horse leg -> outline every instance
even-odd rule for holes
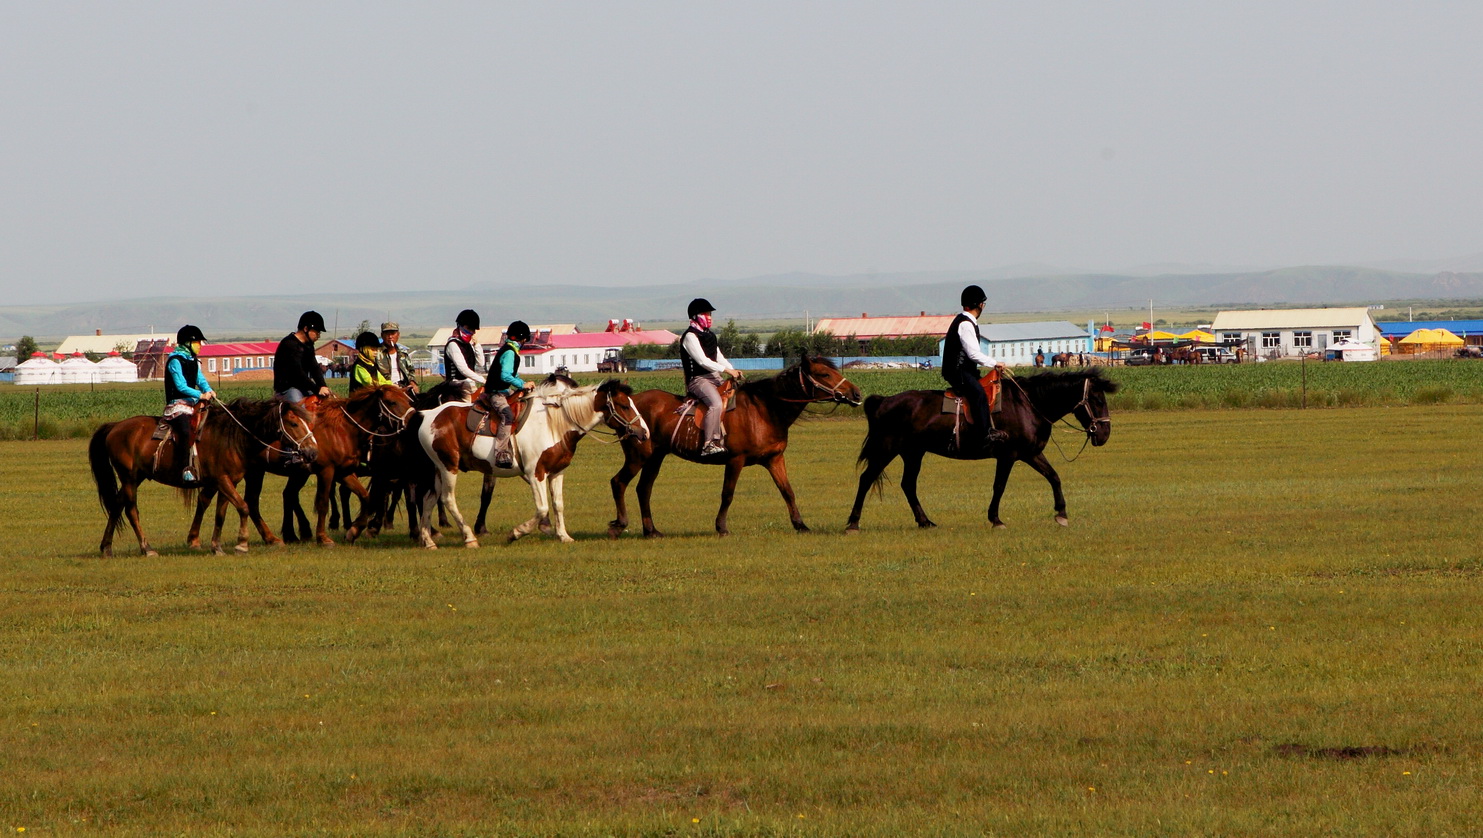
[[[937,525],[928,518],[919,500],[917,493],[917,482],[924,454],[920,451],[910,451],[901,453],[903,464],[903,474],[900,485],[906,497],[918,527],[923,528],[931,528]]]
[[[340,503],[337,499],[334,487],[332,487],[330,495],[329,512],[329,518],[326,526],[331,529],[339,529],[341,524]],[[348,514],[348,499],[344,499],[344,503]],[[344,522],[348,524],[349,518],[347,514]]]
[[[308,479],[307,473],[296,471],[288,477],[282,492],[283,516],[282,532],[284,541],[290,543],[296,543],[307,537],[310,531],[308,521],[299,502],[299,494]]]
[[[416,493],[421,496],[418,498],[420,514],[414,516],[411,511],[411,501],[409,498],[408,520],[414,540],[426,549],[436,549],[437,545],[433,539],[431,531],[431,515],[441,493],[441,476],[434,476],[432,489],[420,484],[416,487]]]
[[[347,541],[353,543],[365,527],[372,513],[371,493],[368,487],[361,483],[357,475],[351,474],[341,486],[342,493],[346,491],[353,492],[360,501],[360,510],[353,522],[349,519],[349,501],[345,501],[346,528],[345,535]]]
[[[335,503],[334,492],[336,483],[334,470],[320,472],[316,483],[315,506],[316,518],[315,535],[317,542],[322,546],[334,546],[334,541],[328,536],[327,523],[329,507]],[[363,495],[364,490],[353,473],[346,474],[342,481],[353,486],[357,494]]]
[[[848,535],[860,532],[859,522],[867,493],[876,483],[884,470],[895,457],[894,453],[887,456],[872,456],[867,460],[867,464],[860,477],[856,496],[845,531]]]
[[[1052,487],[1055,509],[1055,522],[1064,527],[1069,525],[1066,510],[1066,504],[1061,485],[1061,481],[1057,472],[1041,452],[1034,457],[1025,461],[1030,467],[1042,475]]]
[[[643,463],[639,481],[636,491],[640,505],[641,521],[645,537],[654,538],[663,537],[662,533],[655,528],[652,520],[651,501],[652,488],[664,458],[662,455],[657,455]]]
[[[808,528],[801,517],[801,513],[796,503],[796,496],[788,478],[784,455],[780,453],[764,462],[764,466],[772,477],[786,504],[789,512],[791,522],[796,532],[809,532]]]
[[[208,484],[202,488],[198,494],[196,506],[191,525],[188,531],[186,544],[187,548],[199,549],[201,545],[200,540],[200,532],[205,513],[216,491],[214,487]]]
[[[987,513],[987,517],[992,527],[997,529],[1008,527],[999,518],[999,505],[1008,481],[1010,473],[1016,461],[1013,457],[1006,456],[997,460],[992,498]]]
[[[490,473],[484,475],[480,497],[480,506],[474,528],[475,535],[480,536],[490,534],[486,524],[487,512],[492,499],[496,478],[494,474]]]
[[[563,543],[572,543],[575,539],[568,533],[565,522],[564,505],[564,471],[550,475],[548,479],[550,490],[551,525],[558,540]]]
[[[625,451],[626,457],[625,463],[610,480],[610,485],[615,504],[616,516],[609,524],[608,534],[610,538],[617,538],[628,527],[628,517],[626,507],[626,489],[633,478],[641,470],[643,463],[635,454]]]
[[[137,485],[123,480],[120,485],[119,496],[122,502],[122,510],[128,519],[140,545],[140,551],[144,556],[153,557],[159,554],[150,547],[148,540],[144,534],[140,523],[137,499]]]
[[[217,501],[213,519],[213,531],[211,543],[211,552],[215,555],[224,555],[221,541],[226,511],[227,500],[225,494],[217,493]]]
[[[225,504],[229,502],[235,507],[239,515],[239,530],[234,552],[244,554],[249,551],[248,542],[250,512],[248,503],[235,491],[235,485],[225,478],[221,478],[217,481],[220,498],[218,503],[217,522],[217,533],[220,533],[222,523],[225,516]]]
[[[533,516],[513,529],[508,536],[508,541],[513,542],[526,535],[538,529],[544,533],[550,533],[548,492],[547,490],[549,478],[535,479],[531,476],[528,480],[534,498],[535,512]]]
[[[284,542],[274,534],[262,515],[260,503],[262,486],[265,472],[257,469],[248,469],[244,476],[245,490],[244,498],[247,502],[251,518],[265,543],[271,545],[280,545]]]
[[[479,543],[477,538],[462,516],[456,498],[456,492],[457,472],[450,471],[439,474],[438,487],[441,503],[453,520],[463,535],[465,546],[469,548],[477,548]]]
[[[736,457],[726,462],[724,473],[720,507],[715,520],[715,528],[719,536],[726,536],[730,534],[727,525],[729,507],[733,499],[736,485],[745,462],[744,458]],[[792,505],[790,500],[790,510]]]

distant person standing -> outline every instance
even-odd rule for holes
[[[399,344],[400,331],[398,323],[389,321],[381,323],[381,344],[377,360],[377,364],[382,376],[411,394],[416,395],[419,389],[411,359],[408,350]]]
[[[944,341],[942,374],[960,396],[967,400],[970,414],[968,423],[981,431],[980,446],[987,449],[992,443],[1007,440],[1007,434],[992,428],[988,399],[980,380],[979,365],[1002,370],[1006,365],[984,353],[980,345],[981,337],[977,320],[983,312],[987,294],[978,285],[969,285],[961,292],[960,299],[963,311],[952,321]],[[965,439],[964,450],[971,449]]]
[[[296,331],[283,338],[276,348],[273,365],[275,394],[293,403],[298,403],[309,397],[329,398],[332,394],[325,382],[324,375],[315,350],[315,345],[325,329],[323,318],[318,312],[310,310],[301,314]]]

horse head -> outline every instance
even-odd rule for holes
[[[296,452],[306,462],[313,462],[317,456],[317,440],[313,433],[314,415],[302,405],[275,397],[277,404],[275,412],[278,419],[278,434],[277,446],[281,452]]]
[[[801,355],[800,362],[797,367],[800,386],[806,398],[811,401],[826,401],[857,406],[863,401],[860,389],[846,378],[831,359],[821,356],[812,356],[805,350]]]
[[[630,386],[616,379],[608,379],[599,386],[594,406],[604,417],[605,423],[618,434],[619,439],[631,438],[638,442],[647,441],[650,432],[647,424],[632,398],[633,392]]]
[[[1086,431],[1093,446],[1103,446],[1110,436],[1111,425],[1110,414],[1105,395],[1118,391],[1119,387],[1117,382],[1104,377],[1100,368],[1093,368],[1084,374],[1081,399],[1072,409],[1072,413]]]

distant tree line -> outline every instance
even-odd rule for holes
[[[869,341],[863,349],[859,340],[852,336],[839,337],[827,332],[810,333],[798,328],[783,329],[773,333],[763,342],[761,334],[742,330],[733,320],[729,320],[716,331],[720,351],[728,358],[775,357],[792,358],[806,350],[810,354],[836,357],[847,356],[911,356],[928,357],[936,355],[939,335],[922,335],[897,338],[879,338]],[[624,355],[634,359],[678,359],[680,355],[680,338],[668,345],[635,345],[624,348]]]

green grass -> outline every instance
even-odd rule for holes
[[[896,835],[900,834],[1459,835],[1476,830],[1483,759],[1477,680],[1483,661],[1483,556],[1477,541],[1479,406],[1448,405],[1386,409],[1115,414],[1112,441],[1069,464],[1051,454],[1066,484],[1072,527],[1055,527],[1045,482],[1017,468],[1002,511],[1010,530],[985,528],[990,468],[929,459],[922,498],[939,529],[917,531],[893,481],[867,505],[861,536],[840,534],[854,491],[859,419],[804,422],[795,431],[789,466],[811,534],[795,535],[765,472],[744,474],[724,541],[711,535],[721,470],[672,461],[656,485],[656,520],[666,540],[604,539],[617,448],[584,444],[566,482],[573,546],[545,540],[420,552],[401,533],[355,547],[254,549],[245,557],[214,557],[180,548],[188,516],[171,491],[145,487],[144,522],[163,556],[139,558],[125,533],[114,561],[94,557],[102,522],[77,440],[0,443],[2,578],[0,582],[0,829],[35,834],[149,834]],[[525,486],[502,481],[491,517],[505,529],[530,514]],[[461,498],[472,511],[477,481],[463,480]]]

